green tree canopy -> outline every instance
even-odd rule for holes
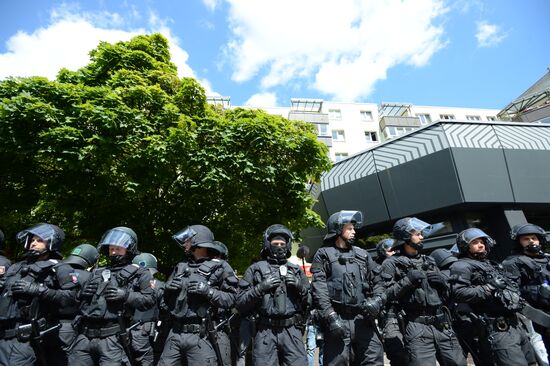
[[[140,35],[129,41],[112,44],[103,42],[90,53],[92,62],[77,71],[61,70],[55,82],[42,77],[10,78],[0,82],[0,203],[0,223],[14,247],[13,239],[17,231],[40,221],[46,221],[60,225],[67,233],[67,250],[81,241],[97,242],[104,231],[114,226],[127,225],[138,233],[140,250],[156,254],[166,271],[182,257],[181,249],[171,242],[171,234],[187,225],[201,223],[210,227],[218,238],[229,246],[231,264],[242,270],[259,251],[262,231],[272,223],[284,223],[296,232],[305,227],[321,224],[319,218],[311,209],[313,199],[306,190],[307,183],[318,181],[321,173],[330,167],[325,146],[317,141],[311,125],[268,114],[260,110],[238,109],[224,111],[207,105],[204,89],[192,78],[178,78],[175,65],[171,63],[168,43],[162,35]]]

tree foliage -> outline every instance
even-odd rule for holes
[[[130,41],[111,44],[103,42],[90,53],[91,63],[77,71],[61,70],[55,82],[40,77],[10,78],[0,82],[0,203],[0,224],[12,240],[18,230],[39,221],[46,221],[60,225],[68,233],[67,248],[82,241],[97,242],[103,232],[113,226],[128,225],[138,232],[140,249],[155,254],[166,270],[181,258],[181,249],[171,242],[171,235],[188,224],[202,223],[212,228],[217,238],[229,246],[231,263],[242,270],[258,252],[262,232],[270,223],[288,224],[294,231],[320,224],[319,217],[311,210],[312,198],[306,191],[306,184],[318,180],[322,172],[330,167],[325,146],[318,142],[311,126],[304,122],[292,121],[257,110],[238,109],[223,111],[206,104],[205,90],[192,78],[178,78],[175,65],[171,63],[167,40],[159,34],[137,36]]]

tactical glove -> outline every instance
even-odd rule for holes
[[[299,278],[291,272],[289,271],[285,277],[285,282],[287,286],[294,287],[300,294],[304,289],[304,287]]]
[[[80,294],[81,298],[90,298],[94,296],[97,292],[99,286],[98,282],[90,282],[82,289]]]
[[[427,273],[427,277],[429,284],[435,287],[444,288],[448,287],[447,286],[447,282],[445,278],[440,272],[434,271],[428,271]]]
[[[270,276],[261,281],[258,285],[255,286],[255,288],[260,295],[264,294],[273,289],[277,288],[281,283],[281,278],[278,276]]]
[[[519,292],[514,291],[509,289],[505,289],[501,290],[497,290],[494,294],[495,297],[500,300],[500,301],[505,308],[512,311],[517,311],[521,310],[524,306],[524,301],[520,296]]]
[[[346,330],[343,322],[339,316],[336,312],[333,312],[328,315],[327,319],[328,329],[331,334],[338,338],[344,338],[346,335]]]
[[[194,280],[189,282],[187,289],[188,294],[194,294],[204,296],[210,298],[211,294],[210,293],[210,287],[208,283],[204,281],[200,281]]]
[[[18,295],[25,295],[33,297],[41,294],[47,290],[46,287],[35,282],[30,282],[22,280],[18,280],[14,282],[11,288],[13,294]]]
[[[501,276],[493,276],[487,283],[495,289],[500,289],[502,290],[506,288],[506,284],[505,279]]]
[[[165,288],[165,290],[172,291],[179,291],[183,286],[183,278],[181,277],[175,277],[171,280],[169,281]]]
[[[364,314],[372,318],[376,318],[379,314],[384,305],[384,301],[381,296],[376,296],[374,297],[369,298],[365,299],[361,305],[361,306],[363,313]]]
[[[426,275],[423,271],[416,269],[412,269],[407,273],[407,277],[414,286],[419,287],[424,279],[426,279]]]
[[[121,302],[125,301],[128,297],[129,293],[126,289],[112,286],[108,286],[104,291],[104,295],[107,301],[110,302]]]

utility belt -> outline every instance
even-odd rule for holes
[[[416,311],[415,310],[411,310],[404,312],[404,319],[408,322],[412,322],[421,324],[426,325],[435,326],[438,330],[451,329],[451,319],[450,315],[442,308],[435,308],[433,309],[424,309]]]
[[[275,328],[286,328],[295,325],[302,325],[303,318],[300,314],[296,314],[289,318],[269,318],[261,316],[259,318],[259,324],[266,327]]]
[[[194,318],[190,319],[173,320],[172,327],[173,332],[178,333],[188,333],[199,334],[202,336],[206,335],[206,326],[204,321],[200,318]]]
[[[117,325],[113,325],[105,327],[101,327],[83,326],[79,333],[83,334],[89,338],[104,338],[115,335],[121,332],[120,325],[116,324]]]
[[[3,324],[0,328],[0,339],[4,339],[6,340],[16,338],[21,342],[26,342],[30,341],[33,336],[33,325],[30,323],[20,324],[22,323],[10,323],[8,324]],[[38,320],[36,326],[38,327],[38,331],[41,332],[45,330],[49,333],[50,331],[55,330],[55,323],[52,328],[52,326],[48,324],[46,320],[42,318]]]
[[[363,313],[362,309],[357,305],[347,305],[333,302],[332,304],[334,311],[340,315],[359,315]]]
[[[486,328],[488,332],[503,332],[509,330],[510,327],[516,327],[520,324],[517,316],[507,316],[491,317],[482,315],[480,318],[481,322]]]

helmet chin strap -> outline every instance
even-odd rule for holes
[[[542,249],[540,244],[530,244],[522,250],[527,253],[532,253],[537,254],[541,252],[541,248]]]
[[[29,250],[25,253],[25,257],[32,260],[35,260],[44,254],[45,254],[49,251],[46,249],[41,251],[35,250]]]
[[[409,242],[408,244],[413,248],[418,251],[421,251],[423,248],[423,244],[422,242],[416,243]]]
[[[482,260],[486,258],[488,253],[487,251],[482,251],[484,252],[470,253],[470,256],[475,259]]]

